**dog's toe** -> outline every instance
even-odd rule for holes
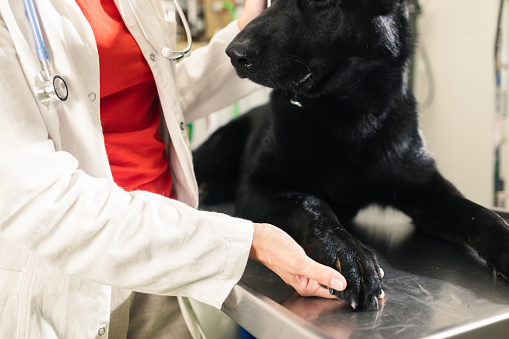
[[[379,309],[379,297],[381,293],[381,281],[380,270],[375,255],[361,244],[357,243],[353,246],[349,246],[339,253],[335,263],[336,268],[341,269],[341,272],[347,280],[347,288],[343,291],[335,291],[334,295],[343,301],[350,304],[353,309],[358,310],[375,310]]]

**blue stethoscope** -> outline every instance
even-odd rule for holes
[[[27,16],[30,24],[36,47],[38,58],[41,64],[41,70],[36,76],[34,82],[34,90],[36,97],[47,110],[56,109],[61,102],[67,100],[69,91],[65,80],[59,75],[52,75],[48,54],[42,34],[35,7],[33,0],[23,0]],[[183,51],[174,51],[169,48],[165,47],[160,51],[154,46],[144,29],[137,15],[131,0],[127,0],[130,6],[136,20],[146,39],[159,57],[171,61],[176,61],[182,58],[191,50],[192,38],[188,23],[181,7],[177,0],[173,0],[184,27],[188,45]]]
[[[41,71],[35,76],[34,85],[34,91],[36,96],[44,107],[49,110],[57,108],[59,103],[68,99],[68,88],[66,83],[62,77],[58,75],[52,76],[47,50],[42,35],[33,0],[24,0],[24,3],[27,16],[30,23],[32,33],[35,41],[37,53],[41,66]]]

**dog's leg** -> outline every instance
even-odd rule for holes
[[[244,194],[239,195],[237,203],[237,212],[243,217],[259,222],[266,222],[271,223],[284,230],[294,238],[304,249],[308,255],[315,260],[338,270],[344,275],[347,281],[347,289],[340,292],[331,290],[338,298],[347,302],[357,309],[378,309],[378,300],[381,290],[381,284],[380,269],[375,256],[372,252],[363,246],[361,242],[347,232],[326,202],[312,195],[294,192],[278,192],[273,189],[263,188],[258,185],[249,186],[243,184],[242,187],[246,189]]]
[[[509,278],[509,226],[502,218],[495,213],[467,199],[449,182],[436,172],[428,181],[413,185],[403,186],[395,192],[396,203],[394,205],[410,216],[417,227],[442,237],[451,238],[460,238],[476,250],[487,263],[494,275],[502,275]]]

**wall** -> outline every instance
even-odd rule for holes
[[[423,11],[418,23],[419,36],[418,42],[428,56],[430,68],[426,67],[421,49],[417,50],[417,66],[416,95],[419,102],[424,105],[421,110],[421,128],[442,173],[460,189],[469,198],[484,205],[492,205],[493,179],[493,135],[495,103],[494,46],[499,0],[422,0]],[[433,86],[433,99],[430,105],[425,105],[430,93],[430,86]],[[434,76],[429,77],[429,68]]]

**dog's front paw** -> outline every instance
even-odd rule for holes
[[[500,218],[497,224],[486,232],[489,236],[482,240],[482,244],[480,247],[479,253],[485,260],[494,277],[499,276],[509,280],[509,227],[505,221]]]
[[[505,220],[493,212],[483,208],[477,216],[471,218],[471,223],[465,225],[467,241],[473,248],[477,250],[480,256],[485,259],[488,266],[494,276],[500,276],[509,280],[509,226]]]
[[[337,269],[347,279],[347,288],[343,291],[337,291],[330,289],[330,292],[339,298],[339,299],[348,303],[356,310],[375,310],[379,308],[379,297],[382,291],[380,268],[375,255],[365,247],[357,239],[352,239],[340,246],[337,252],[336,258],[331,266]]]

